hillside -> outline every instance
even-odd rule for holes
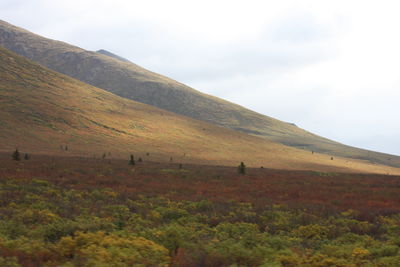
[[[152,161],[171,161],[175,163],[193,163],[236,166],[241,161],[245,161],[249,166],[288,169],[307,169],[325,171],[400,173],[399,169],[353,160],[338,158],[332,159],[325,155],[292,148],[260,138],[185,117],[144,104],[116,96],[110,93],[83,83],[67,76],[57,73],[0,47],[0,141],[1,145],[0,150],[10,152],[17,147],[23,152],[34,154],[98,157],[106,153],[107,157],[128,159],[130,154]],[[68,151],[64,150],[68,145]]]
[[[124,58],[114,54],[110,52],[103,49],[99,49],[101,50],[96,51],[97,53],[108,56],[112,58],[117,59],[123,62],[127,62],[131,63],[130,61]]]
[[[268,140],[309,151],[313,151],[337,157],[338,156],[367,160],[371,162],[393,166],[400,167],[400,157],[364,150],[343,145],[308,132],[293,125],[252,111],[240,106],[209,95],[204,94],[180,83],[163,76],[144,69],[107,51],[92,52],[61,42],[47,39],[0,20],[0,45],[58,72],[65,74],[87,83],[106,90],[119,96],[144,103],[179,114],[235,130],[262,137]]]

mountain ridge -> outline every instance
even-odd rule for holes
[[[119,60],[123,62],[126,62],[133,63],[127,59],[124,58],[108,51],[103,49],[98,50],[96,52],[100,54],[108,56]]]
[[[58,72],[62,73],[120,96],[193,118],[250,134],[260,136],[269,140],[305,150],[323,153],[333,156],[340,156],[364,160],[392,166],[400,166],[400,157],[387,154],[360,149],[344,145],[308,132],[291,124],[249,110],[241,106],[195,90],[183,84],[153,72],[147,70],[131,62],[124,62],[116,58],[76,47],[63,42],[51,40],[22,29],[0,20],[0,45]]]
[[[134,154],[136,158],[158,162],[168,162],[176,169],[178,163],[189,163],[234,166],[244,160],[249,167],[256,167],[264,166],[269,168],[323,171],[388,173],[400,173],[400,169],[357,160],[351,161],[345,158],[336,158],[332,160],[324,154],[311,154],[306,151],[286,146],[257,137],[183,116],[148,105],[120,97],[46,68],[6,49],[0,47],[0,135],[1,151],[11,153],[16,147],[32,155],[38,154],[72,156],[96,157],[100,158],[103,153],[109,158],[120,158],[128,160],[130,154]],[[64,149],[68,145],[68,152]],[[101,164],[107,164],[104,160]]]

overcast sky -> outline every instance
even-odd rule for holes
[[[104,49],[126,58],[143,67],[170,77],[203,92],[223,98],[264,114],[295,124],[316,134],[350,145],[400,155],[400,74],[400,1],[337,0],[259,1],[209,0],[195,1],[162,0],[158,1],[114,0],[110,1],[90,0],[0,0],[0,18],[13,24],[49,38],[60,40],[91,50]]]

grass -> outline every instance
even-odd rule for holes
[[[203,94],[187,86],[163,76],[144,69],[130,62],[125,62],[103,54],[87,51],[68,44],[44,38],[0,21],[0,28],[7,32],[13,32],[13,37],[0,35],[0,44],[40,63],[52,69],[111,92],[117,95],[151,105],[199,120],[261,137],[271,141],[276,142],[310,152],[313,151],[330,156],[359,160],[396,167],[400,167],[400,157],[381,153],[373,152],[343,145],[310,133],[291,124],[262,115],[237,105],[209,95]],[[37,83],[47,83],[46,79],[40,78],[50,72],[45,70],[37,77],[30,77],[24,81],[31,81],[29,88],[37,88]],[[103,123],[103,125],[118,130],[126,128],[126,124],[115,127]],[[125,112],[124,110],[112,108],[108,112]],[[102,95],[96,95],[98,101],[106,101],[107,97],[102,100]],[[171,113],[165,112],[166,120],[171,117]],[[15,46],[15,42],[26,49],[23,50]],[[67,52],[72,56],[66,58],[62,55]],[[210,127],[206,125],[201,125],[205,130]],[[52,84],[58,86],[59,80]],[[92,103],[87,100],[86,105]],[[139,127],[134,129],[143,130]],[[59,93],[56,89],[54,93]]]
[[[236,166],[243,161],[249,166],[283,169],[297,169],[322,171],[364,172],[400,174],[399,169],[358,160],[335,157],[334,161],[329,156],[289,147],[263,139],[161,110],[151,106],[125,99],[44,68],[5,49],[0,49],[0,61],[1,97],[6,100],[0,107],[0,120],[7,123],[0,130],[5,133],[0,139],[3,145],[0,150],[11,151],[17,147],[29,153],[91,157],[100,157],[105,153],[111,152],[114,158],[128,158],[130,154],[154,161],[167,162],[172,156],[174,163],[189,163]],[[68,145],[69,151],[59,149],[63,145]]]

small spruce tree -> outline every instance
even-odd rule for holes
[[[242,161],[238,167],[238,172],[241,174],[245,174],[246,172],[246,167],[244,163]]]
[[[135,163],[134,156],[132,155],[130,155],[130,158],[129,165],[133,165],[131,166],[135,165]]]
[[[25,161],[26,160],[29,160],[30,158],[29,154],[27,152],[24,156]]]
[[[141,157],[139,157],[138,162],[142,162],[143,161]]]
[[[20,161],[20,154],[17,148],[12,155],[12,159],[18,161]]]

